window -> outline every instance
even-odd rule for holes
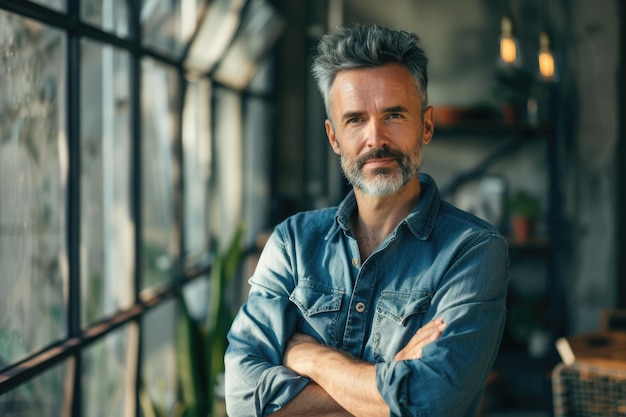
[[[68,245],[65,232],[68,222],[66,201],[68,194],[67,180],[68,156],[65,121],[67,117],[65,64],[67,56],[65,33],[23,17],[0,11],[0,20],[2,47],[0,70],[0,83],[3,87],[0,100],[1,128],[0,153],[0,264],[3,270],[0,280],[0,345],[2,363],[12,363],[68,335],[66,304],[67,300],[66,285],[68,278]]]
[[[132,175],[129,83],[130,79],[130,56],[128,52],[111,46],[85,39],[81,41],[80,100],[81,105],[80,118],[80,208],[81,300],[81,323],[83,327],[123,309],[129,308],[134,302],[133,274],[134,270],[134,224],[131,206]]]
[[[196,320],[208,316],[213,240],[225,247],[243,219],[249,221],[246,244],[267,227],[269,162],[272,76],[267,53],[283,25],[265,0],[74,0],[0,1],[0,265],[0,415],[8,417],[53,416],[147,416],[152,411],[181,409],[179,329],[188,311]],[[235,65],[238,58],[247,72],[230,81],[221,68],[221,82],[215,74],[220,65]],[[262,25],[252,15],[261,11]],[[207,61],[202,51],[212,51]]]

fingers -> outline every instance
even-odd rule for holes
[[[394,360],[412,360],[421,358],[424,347],[438,339],[447,325],[440,317],[431,321],[421,328],[420,328],[403,349],[398,352],[394,358]]]
[[[431,332],[437,329],[440,325],[445,324],[442,318],[435,318],[419,329],[416,333],[416,335],[421,333],[430,332]]]
[[[444,329],[446,328],[447,324],[443,322],[443,319],[439,318],[433,320],[418,330],[409,343],[423,347],[427,344],[433,341],[438,339]]]

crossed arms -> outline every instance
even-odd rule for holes
[[[338,351],[321,345],[312,337],[297,333],[289,340],[283,360],[283,365],[301,375],[310,378],[313,382],[306,387],[284,407],[271,416],[290,416],[389,416],[389,407],[381,395],[376,385],[375,365],[352,358]],[[406,346],[394,356],[394,360],[411,360],[421,358],[424,346],[437,340],[446,326],[442,319],[436,319],[419,329]]]

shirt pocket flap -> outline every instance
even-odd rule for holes
[[[382,292],[381,296],[379,300],[377,309],[379,314],[395,321],[400,325],[404,325],[407,319],[412,315],[425,313],[429,307],[432,296],[432,292],[417,290],[409,293],[387,292]]]
[[[319,285],[309,281],[301,281],[295,288],[289,299],[301,310],[304,315],[308,317],[319,313],[336,311],[340,310],[343,295],[343,291]]]

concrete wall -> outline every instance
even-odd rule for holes
[[[617,220],[619,215],[616,211],[618,183],[616,160],[615,156],[619,138],[618,100],[619,82],[619,37],[618,0],[603,0],[591,2],[583,0],[572,0],[571,5],[571,34],[568,40],[569,57],[568,64],[573,74],[568,92],[569,101],[570,147],[567,157],[567,198],[564,205],[571,245],[566,278],[566,287],[572,332],[588,331],[597,328],[599,311],[616,305],[617,272],[616,267]]]

